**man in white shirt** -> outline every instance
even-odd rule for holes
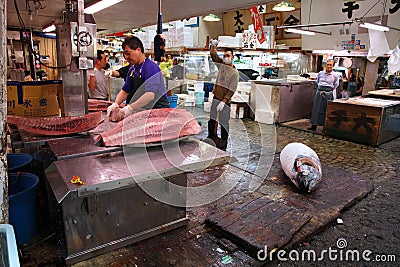
[[[94,69],[88,71],[88,78],[89,98],[93,99],[108,100],[108,82],[103,68],[105,67],[108,61],[106,55],[103,50],[97,50],[97,57],[95,63]]]

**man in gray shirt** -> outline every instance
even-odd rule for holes
[[[326,69],[318,73],[317,80],[318,87],[314,98],[314,102],[311,119],[311,127],[307,129],[315,131],[317,128],[317,126],[325,126],[326,111],[327,107],[327,102],[334,99],[333,95],[333,91],[339,86],[339,77],[337,73],[333,72],[334,61],[333,59],[329,59],[326,64]]]
[[[98,49],[97,53],[97,57],[95,63],[94,69],[88,71],[88,78],[89,98],[93,99],[108,100],[108,82],[107,78],[103,69],[106,65],[108,61],[104,51]]]

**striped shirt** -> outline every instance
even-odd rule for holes
[[[333,90],[337,88],[339,85],[339,78],[338,74],[332,71],[333,72],[328,73],[325,71],[321,71],[318,73],[317,80],[318,86],[323,86],[332,88]]]

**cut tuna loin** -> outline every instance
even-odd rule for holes
[[[119,122],[116,127],[101,134],[97,142],[101,141],[106,146],[119,146],[131,144],[144,144],[161,142],[185,136],[197,134],[201,132],[201,128],[192,114],[182,109],[166,108],[141,111],[132,115]]]
[[[90,113],[86,115],[73,117],[52,117],[48,118],[28,117],[23,117],[11,115],[7,115],[7,123],[17,125],[18,129],[35,134],[50,136],[64,135],[87,131],[96,127],[100,123],[102,122],[102,112],[100,111],[98,112]]]
[[[114,102],[109,101],[94,99],[88,99],[88,110],[91,111],[106,111],[108,107],[109,106]]]

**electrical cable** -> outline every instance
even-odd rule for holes
[[[23,20],[18,7],[16,0],[13,0],[18,20],[23,31],[24,32],[26,32],[26,28]],[[71,57],[71,61],[68,65],[62,66],[49,66],[39,61],[39,64],[51,69],[63,69],[68,67],[71,66],[72,62],[72,58]],[[28,47],[29,54],[32,55],[33,53],[33,48],[31,42],[29,42]],[[46,7],[41,5],[40,1],[36,0],[33,0],[39,2],[41,7],[44,8]],[[29,0],[25,0],[27,1]],[[31,40],[31,37],[30,38]]]

